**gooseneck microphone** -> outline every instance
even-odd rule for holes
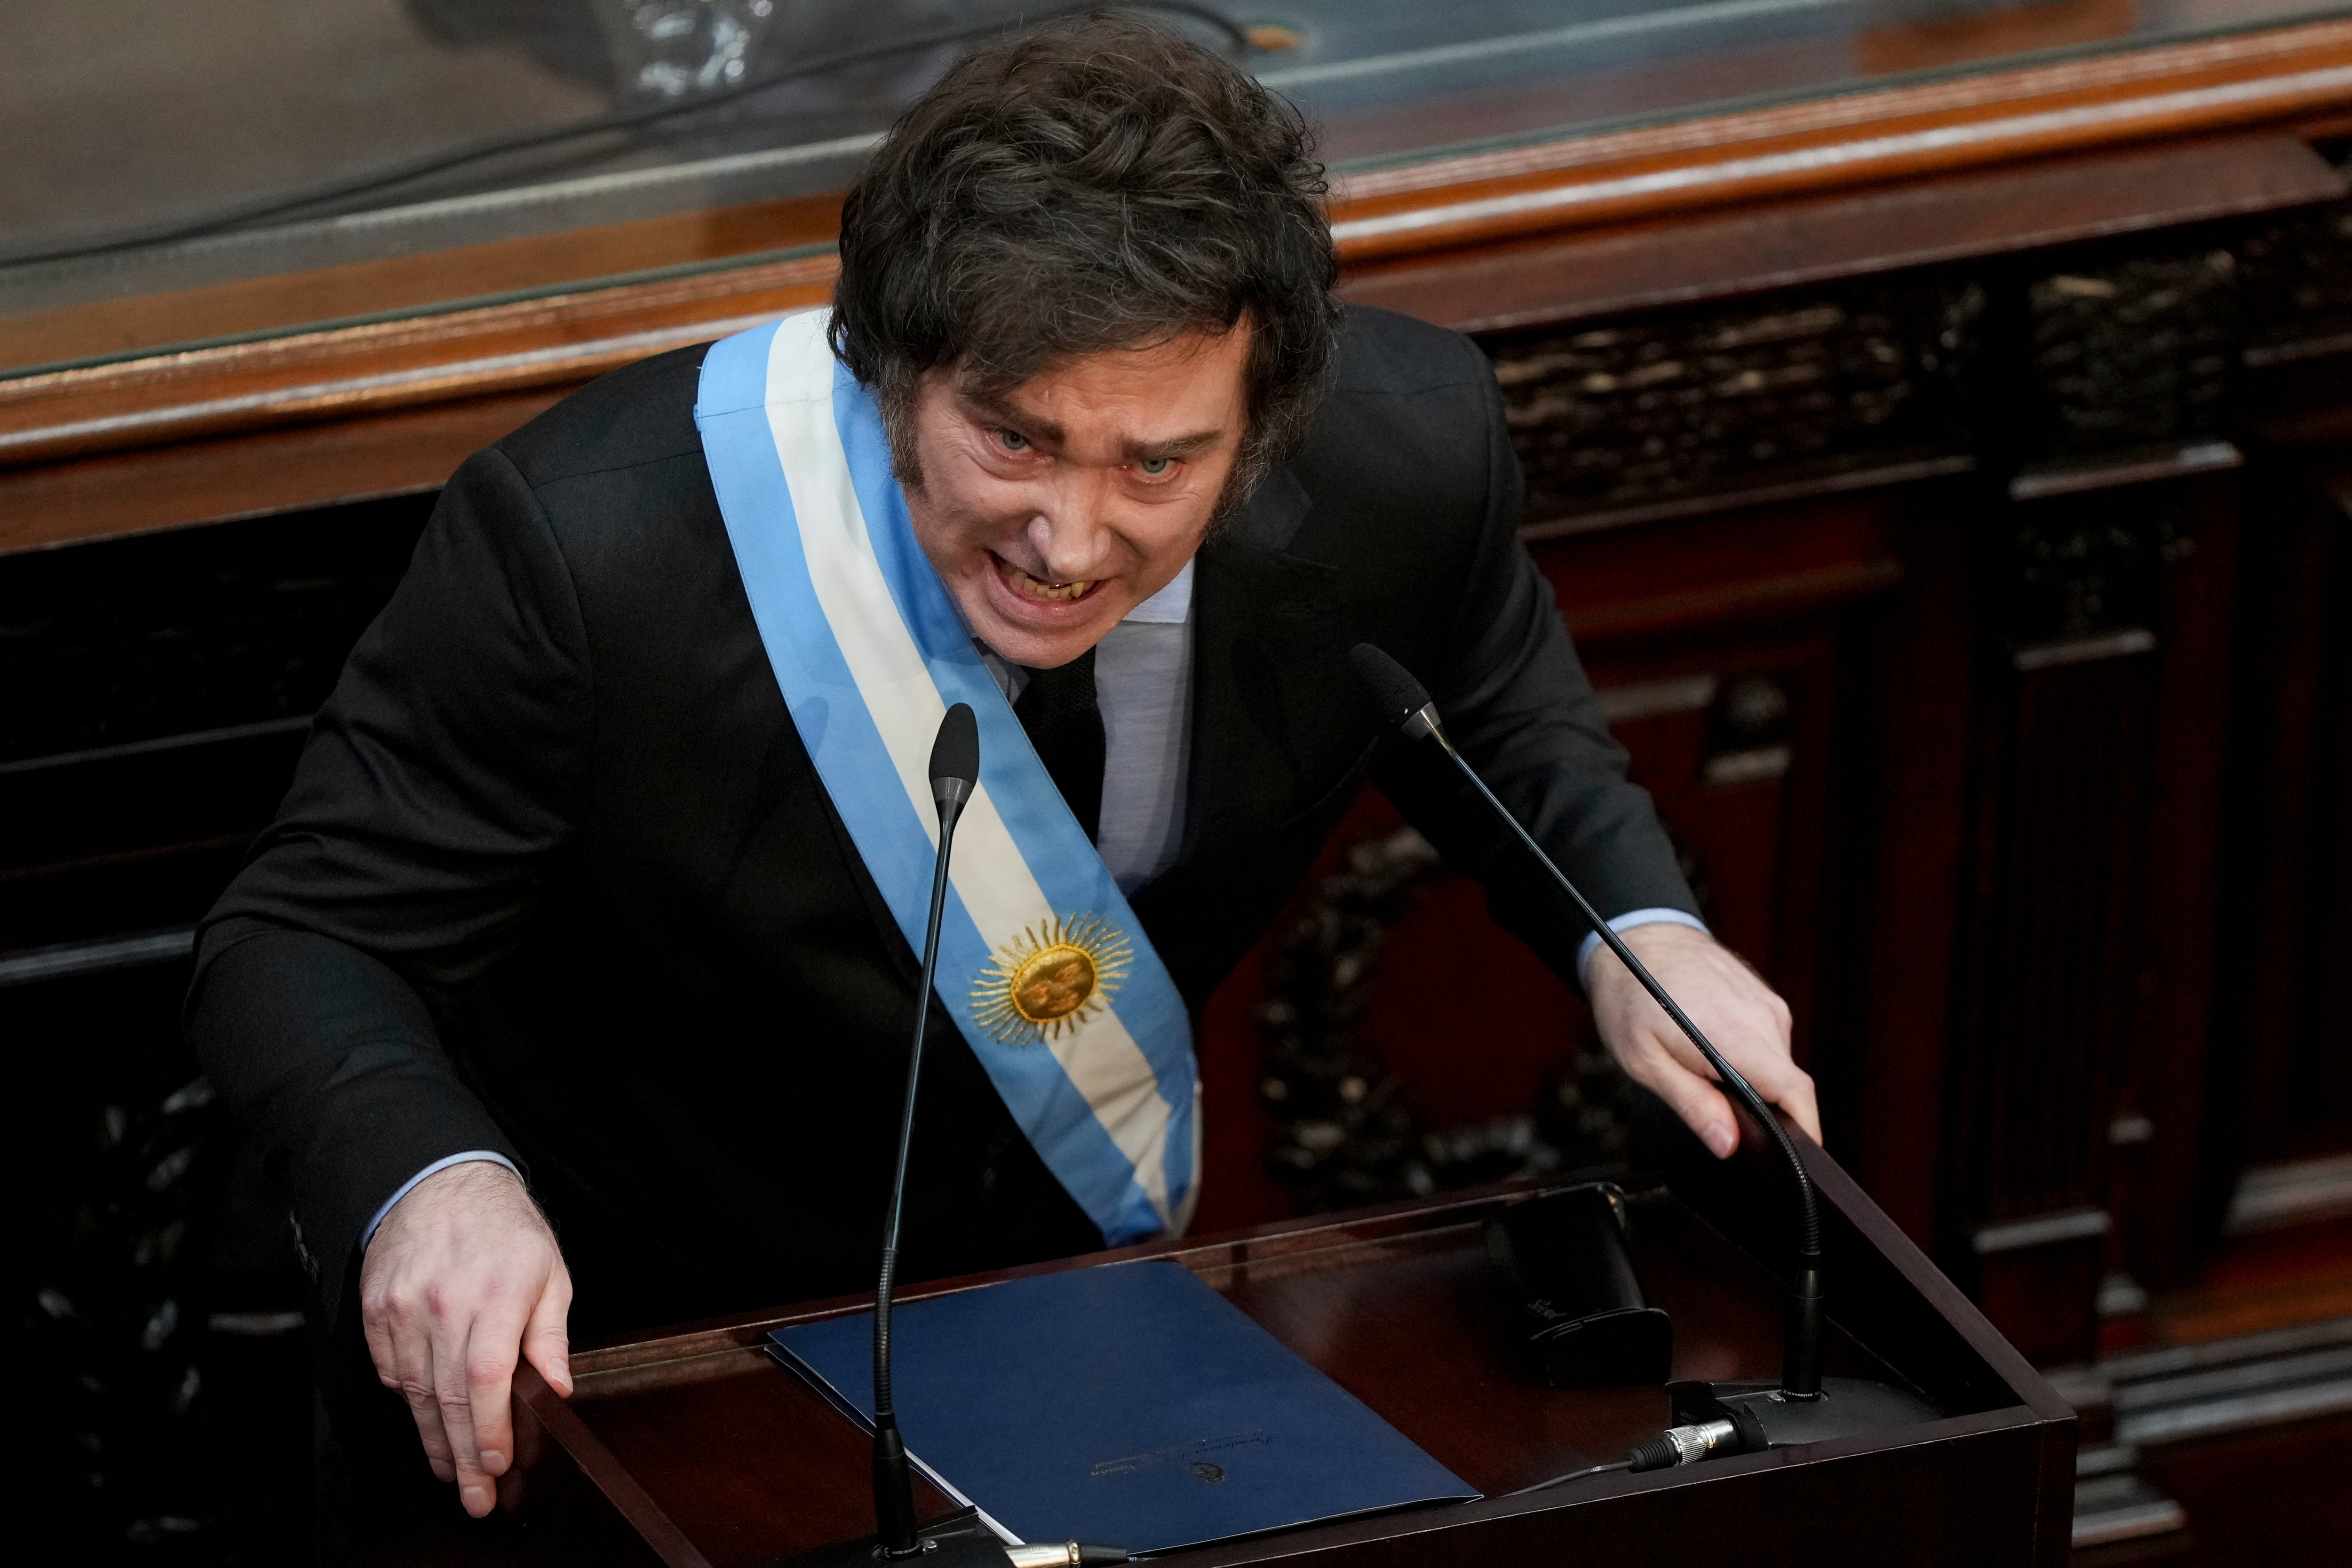
[[[1447,737],[1435,705],[1423,687],[1392,658],[1372,644],[1358,644],[1349,655],[1355,674],[1375,703],[1410,739],[1433,739],[1495,816],[1506,825],[1558,884],[1597,933],[1713,1068],[1722,1081],[1776,1141],[1797,1191],[1800,1222],[1797,1277],[1785,1339],[1780,1392],[1790,1398],[1814,1398],[1820,1394],[1820,1224],[1816,1192],[1791,1136],[1747,1079],[1729,1064],[1531,835],[1492,792]]]
[[[873,1375],[875,1410],[872,1475],[877,1529],[876,1539],[803,1554],[793,1561],[808,1568],[847,1568],[860,1561],[925,1559],[931,1568],[1059,1568],[1126,1563],[1124,1550],[1067,1542],[1004,1547],[969,1507],[924,1529],[916,1520],[912,1467],[897,1419],[893,1392],[891,1324],[903,1205],[928,1019],[934,988],[955,828],[981,775],[976,715],[967,704],[949,707],[935,740],[928,769],[939,820],[938,844],[910,1047],[907,1087],[886,1216],[874,1314]]]
[[[1356,645],[1349,656],[1355,675],[1385,716],[1411,739],[1433,739],[1479,797],[1547,871],[1589,923],[1776,1142],[1796,1190],[1800,1219],[1797,1264],[1784,1339],[1780,1383],[1676,1383],[1666,1385],[1676,1425],[1636,1448],[1621,1464],[1592,1467],[1522,1489],[1531,1492],[1620,1468],[1644,1471],[1795,1443],[1820,1441],[1938,1418],[1938,1410],[1908,1391],[1865,1380],[1822,1377],[1821,1225],[1817,1193],[1793,1138],[1745,1077],[1733,1068],[1454,747],[1426,689],[1391,657],[1370,643]]]
[[[972,709],[959,702],[947,710],[936,737],[928,769],[939,819],[938,844],[911,1042],[907,1088],[886,1217],[874,1318],[874,1372],[875,1420],[873,1473],[878,1556],[895,1560],[920,1555],[924,1550],[916,1521],[911,1468],[896,1418],[891,1379],[891,1319],[903,1203],[927,1025],[935,980],[955,826],[976,786],[980,770],[978,729]]]

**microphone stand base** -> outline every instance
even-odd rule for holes
[[[918,1536],[924,1549],[918,1554],[895,1558],[883,1556],[876,1534],[825,1545],[774,1561],[769,1568],[889,1568],[893,1563],[908,1568],[1011,1568],[1012,1559],[1003,1542],[978,1519],[976,1510],[965,1508],[918,1527]]]
[[[1771,1382],[1675,1382],[1665,1385],[1676,1426],[1727,1419],[1736,1427],[1740,1452],[1841,1439],[1941,1419],[1941,1413],[1919,1396],[1885,1384],[1861,1379],[1825,1377],[1819,1396],[1810,1399],[1789,1398]]]

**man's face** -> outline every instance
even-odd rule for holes
[[[960,385],[951,369],[928,373],[914,399],[911,434],[921,483],[907,496],[917,538],[975,635],[1002,658],[1032,668],[1059,668],[1094,646],[1129,612],[1173,579],[1206,535],[1244,437],[1249,331],[1245,323],[1219,336],[1193,331],[1152,347],[1099,352],[1047,370],[997,398],[983,398]]]

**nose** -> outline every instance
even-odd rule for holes
[[[1052,581],[1089,580],[1106,574],[1114,550],[1108,512],[1112,475],[1089,465],[1064,465],[1029,523],[1026,534]]]

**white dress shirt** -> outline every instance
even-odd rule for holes
[[[1181,846],[1191,730],[1193,563],[1190,560],[1166,586],[1136,606],[1096,647],[1096,689],[1106,740],[1105,774],[1097,837],[1097,849],[1123,894],[1132,892],[1173,863]],[[982,644],[982,657],[1009,700],[1016,700],[1027,681],[1027,669],[1003,660]]]

